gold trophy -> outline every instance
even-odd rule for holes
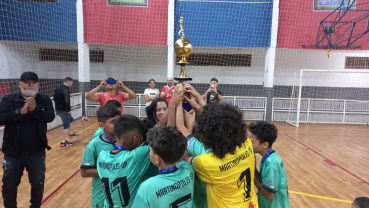
[[[180,29],[179,33],[183,32],[181,38],[176,41],[174,46],[174,50],[177,56],[178,56],[183,59],[178,62],[181,67],[181,72],[179,76],[174,78],[175,80],[182,81],[190,81],[193,79],[188,77],[187,76],[185,72],[185,66],[190,62],[187,62],[186,57],[187,57],[191,54],[192,50],[192,45],[190,41],[186,39],[185,34],[184,36],[183,21],[183,17],[181,17],[180,20]]]

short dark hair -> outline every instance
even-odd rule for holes
[[[157,82],[153,79],[151,79],[150,78],[149,83],[152,81],[156,82],[155,83]]]
[[[99,108],[97,112],[97,116],[98,122],[100,122],[104,123],[110,118],[112,118],[121,115],[121,113],[116,107],[110,106],[103,106]]]
[[[118,118],[115,122],[114,127],[114,131],[117,136],[118,139],[123,138],[123,140],[125,136],[130,133],[138,133],[144,136],[147,132],[147,130],[141,120],[135,116],[127,114],[128,115],[123,115]]]
[[[354,200],[353,204],[354,204],[359,208],[369,208],[369,198],[367,197],[358,197]]]
[[[196,121],[195,130],[195,135],[204,146],[208,149],[212,149],[212,152],[219,158],[224,158],[227,153],[234,154],[237,148],[242,146],[247,138],[247,126],[243,120],[243,116],[238,107],[228,104],[230,103],[220,102],[211,105],[207,105],[203,107],[203,111],[199,115]]]
[[[218,84],[218,79],[217,78],[213,78],[209,81],[211,82],[212,81],[216,81]]]
[[[156,116],[157,103],[160,102],[165,102],[165,103],[168,108],[168,104],[164,98],[159,97],[159,98],[154,99],[151,103],[147,110],[147,118],[154,122],[154,123],[158,122],[158,118]]]
[[[257,121],[259,122],[249,124],[248,126],[248,130],[254,135],[255,135],[258,140],[260,141],[260,143],[268,142],[269,144],[269,148],[271,148],[273,143],[276,141],[278,133],[278,131],[275,125],[267,122],[265,121]]]
[[[122,105],[116,100],[110,100],[106,102],[104,106],[108,107],[106,106],[112,106],[118,108],[122,108]]]
[[[147,140],[154,153],[159,155],[167,165],[168,164],[174,163],[180,160],[184,153],[186,149],[187,144],[187,140],[184,136],[176,127],[172,126],[157,126],[149,130]]]
[[[73,82],[73,79],[70,77],[65,77],[64,82],[64,83],[69,82]]]
[[[110,77],[106,80],[116,80],[114,78]]]

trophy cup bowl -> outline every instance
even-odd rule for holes
[[[188,63],[185,58],[189,56],[191,54],[192,50],[192,45],[190,41],[184,38],[181,38],[176,41],[174,46],[174,50],[177,56],[180,56],[178,57],[183,58],[177,63]]]

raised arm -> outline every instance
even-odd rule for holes
[[[180,84],[178,84],[175,89],[173,95],[169,104],[168,111],[167,116],[168,114],[168,118],[167,125],[170,126],[176,126],[176,108],[181,102],[183,98],[184,90],[182,85]],[[182,116],[183,118],[183,115]]]
[[[122,81],[118,81],[118,86],[124,89],[127,93],[127,96],[126,94],[125,100],[131,100],[136,98],[137,97],[136,93],[124,85]]]
[[[98,96],[96,94],[100,89],[106,86],[106,79],[104,79],[98,86],[86,94],[86,99],[88,100],[97,102],[98,100]]]
[[[177,105],[176,112],[176,125],[179,131],[181,131],[184,136],[186,137],[192,133],[185,127],[184,121],[183,112],[182,102],[181,102]]]
[[[207,96],[208,92],[210,92],[211,88],[210,88],[202,95],[202,99],[205,100]]]
[[[16,109],[20,111],[21,112],[16,113],[16,110],[11,110],[14,104],[15,103],[11,103],[8,96],[5,96],[2,100],[0,104],[0,125],[8,125],[16,122],[22,118],[28,111],[28,104],[24,104],[26,105],[23,108],[24,112],[22,115],[21,109]]]
[[[202,110],[202,109],[206,104],[204,100],[200,94],[194,88],[194,87],[187,83],[184,87],[187,93],[188,91],[192,96],[193,98],[197,100],[199,106],[198,108],[197,103],[193,103],[193,100],[192,102],[191,97],[187,97],[186,99],[196,111],[197,112],[203,111]]]

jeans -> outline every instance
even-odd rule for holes
[[[23,173],[25,167],[28,173],[29,182],[31,186],[31,198],[30,202],[31,204],[30,208],[40,208],[43,196],[44,189],[45,173],[46,169],[45,164],[45,151],[43,151],[27,157],[16,157],[4,156],[3,167],[3,178],[2,193],[4,201],[4,208],[17,208],[17,190],[21,180]]]
[[[148,105],[145,109],[145,111],[148,117],[148,110],[149,106]]]

